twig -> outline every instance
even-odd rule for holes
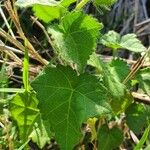
[[[1,4],[0,6],[0,13],[9,31],[12,37],[15,39],[15,36],[7,20],[3,11],[1,7]]]
[[[19,19],[19,17],[16,10],[12,10],[14,9],[12,8],[10,0],[7,0],[5,4],[7,10],[11,18],[17,29],[18,33],[22,39],[22,40],[27,41],[28,45],[27,43],[27,48],[28,48],[30,53],[33,55],[34,55],[35,59],[37,60],[44,65],[47,65],[48,63],[48,61],[41,57],[38,53],[34,48],[32,44],[30,42],[26,37],[22,29]]]
[[[150,97],[149,96],[145,94],[141,94],[136,92],[132,92],[132,96],[133,96],[135,101],[149,105],[150,105]]]
[[[45,28],[35,17],[31,16],[32,21],[36,23],[41,29],[45,35],[47,39],[48,43],[49,41],[50,46],[54,47],[54,45],[47,32]]]
[[[100,55],[100,56],[103,60],[105,62],[109,62],[114,58],[112,56]],[[121,58],[122,60],[126,61],[128,65],[132,65],[136,63],[137,61],[132,60],[128,59],[125,59]],[[145,63],[140,67],[150,67],[150,63]]]

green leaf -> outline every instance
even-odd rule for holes
[[[137,52],[141,52],[146,51],[146,49],[142,44],[137,38],[135,34],[128,34],[121,37],[119,34],[114,31],[110,31],[102,37],[100,43],[104,45],[113,49],[113,50],[117,50],[118,48],[122,48],[126,49],[130,51]]]
[[[100,57],[98,57],[94,52],[91,56],[89,62],[88,60],[88,64],[89,64],[95,67],[96,67],[97,71],[98,70],[100,77],[102,74],[103,78],[103,82],[105,86],[108,90],[110,94],[109,99],[111,99],[111,106],[114,112],[115,113],[117,114],[124,111],[130,104],[132,102],[133,98],[127,91],[126,93],[126,87],[121,82],[122,79],[124,79],[129,70],[129,69],[126,63],[119,59],[113,60],[112,61],[110,64],[107,64],[102,61]]]
[[[67,7],[72,3],[76,1],[77,0],[64,0],[60,1],[52,0],[33,0],[35,1],[29,0],[17,0],[16,5],[20,7],[32,7],[35,15],[36,16],[40,19],[47,23],[55,19],[57,19],[61,18],[62,15],[67,12]]]
[[[76,72],[69,67],[58,66],[55,68],[50,68],[48,65],[44,70],[31,84],[33,88],[37,93],[37,96],[39,100],[39,108],[41,113],[44,120],[48,120],[52,128],[52,132],[54,132],[56,136],[56,139],[62,150],[70,150],[80,141],[81,135],[80,128],[82,123],[91,117],[98,116],[104,116],[108,115],[111,111],[111,109],[108,103],[107,92],[103,85],[98,81],[96,77],[87,74],[83,74],[79,76],[77,76]]]
[[[137,134],[140,133],[140,132],[146,124],[148,116],[149,115],[146,110],[144,106],[145,105],[139,104],[134,103],[128,107],[125,113],[126,113],[126,118],[127,124],[132,131]]]
[[[139,142],[134,149],[135,150],[140,150],[141,149],[148,138],[150,130],[150,123],[149,125],[145,130],[143,135],[142,136],[142,137]]]
[[[140,70],[139,75],[138,73],[137,79],[139,82],[139,86],[144,92],[150,96],[150,68],[147,68]]]
[[[98,150],[112,150],[118,147],[123,141],[123,134],[122,132],[119,128],[115,127],[112,128],[110,130],[107,125],[103,125],[100,129],[98,133]]]
[[[66,12],[66,9],[64,7],[60,6],[59,5],[54,7],[39,5],[34,5],[32,10],[34,11],[34,15],[38,17],[40,19],[46,23],[47,23],[55,19],[59,19],[60,18],[62,14]]]
[[[36,119],[39,114],[39,110],[37,108],[38,101],[37,100],[34,93],[31,93],[25,92],[23,93],[19,93],[14,96],[10,102],[10,111],[14,121],[16,121],[19,129],[19,132],[21,140],[23,140],[24,143],[27,139],[32,130],[33,126],[34,123]]]
[[[60,54],[61,58],[70,63],[76,64],[78,69],[81,71],[84,67],[86,65],[87,61],[94,50],[96,46],[96,42],[99,34],[99,30],[102,28],[102,24],[98,23],[98,21],[91,16],[89,16],[85,14],[82,12],[73,12],[69,13],[62,19],[60,24],[59,27],[55,28],[49,28],[48,31],[52,36],[53,41],[57,48],[57,52]]]
[[[112,75],[113,73],[113,75],[117,80],[121,82],[125,79],[128,74],[130,70],[129,66],[128,66],[127,62],[126,62],[123,60],[119,58],[114,58],[109,65],[110,71]]]
[[[88,65],[90,65],[96,68],[98,73],[99,73],[99,74],[103,72],[103,68],[102,61],[100,58],[98,58],[97,54],[94,52],[90,57],[90,59],[88,61]]]

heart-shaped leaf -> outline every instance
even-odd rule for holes
[[[77,76],[76,72],[69,67],[58,66],[55,68],[46,67],[42,73],[42,74],[37,77],[31,84],[34,89],[37,93],[37,96],[39,100],[39,108],[41,113],[44,120],[48,120],[52,129],[56,136],[56,139],[62,150],[71,150],[79,141],[81,137],[80,127],[82,123],[91,117],[104,115],[104,116],[110,113],[111,109],[108,103],[107,92],[103,85],[99,83],[96,77],[87,74],[83,74],[79,76]]]

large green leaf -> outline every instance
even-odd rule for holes
[[[128,107],[125,113],[126,113],[126,118],[127,124],[132,131],[133,129],[133,132],[137,133],[137,134],[141,132],[143,128],[146,124],[146,120],[148,119],[149,114],[144,106],[145,105],[139,104],[134,103]]]
[[[21,140],[26,141],[33,128],[34,123],[36,119],[39,114],[39,110],[37,108],[38,102],[35,96],[35,93],[23,92],[25,93],[19,93],[14,96],[10,102],[10,111],[13,118],[17,123],[18,126],[21,139]]]
[[[41,113],[44,120],[48,120],[52,128],[52,131],[55,133],[57,142],[59,143],[62,150],[71,150],[79,141],[81,137],[81,133],[80,130],[81,124],[89,118],[95,116],[106,115],[110,113],[111,109],[108,103],[107,92],[103,85],[99,83],[96,77],[87,74],[83,74],[79,76],[77,76],[76,72],[69,67],[58,66],[55,68],[50,68],[48,65],[44,70],[31,84],[33,88],[37,93],[37,96],[39,100],[39,108]]]
[[[123,134],[122,132],[119,128],[115,127],[112,128],[110,130],[107,125],[103,125],[100,129],[98,133],[98,150],[112,150],[118,147],[123,141]]]
[[[102,24],[98,23],[98,21],[91,16],[89,16],[85,14],[82,12],[72,12],[68,14],[62,19],[60,26],[56,28],[49,28],[48,31],[52,36],[53,41],[54,39],[54,44],[56,45],[57,49],[58,52],[63,59],[67,62],[71,63],[76,64],[79,70],[82,70],[90,56],[94,50],[96,46],[96,44],[97,38],[99,34],[99,30],[102,28]]]
[[[142,44],[137,38],[135,34],[128,34],[121,37],[119,34],[114,31],[110,31],[102,37],[100,42],[104,45],[111,48],[115,50],[119,48],[123,48],[134,52],[141,52],[146,51],[146,49]]]
[[[147,94],[150,96],[150,68],[148,68],[144,69],[140,70],[140,71],[137,78],[138,79],[140,88]]]
[[[36,16],[40,19],[47,23],[55,19],[59,19],[66,11],[67,13],[67,7],[72,3],[76,1],[77,0],[63,0],[59,1],[53,0],[33,0],[35,1],[29,0],[17,0],[16,5],[20,7],[33,7],[33,10]]]

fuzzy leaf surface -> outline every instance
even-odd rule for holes
[[[89,16],[85,14],[82,12],[72,12],[68,14],[67,14],[62,20],[59,26],[54,28],[49,28],[48,31],[52,36],[53,41],[54,39],[54,44],[55,44],[57,48],[57,52],[60,54],[61,58],[70,63],[76,64],[78,69],[81,70],[83,69],[87,62],[87,61],[94,50],[96,46],[96,42],[99,34],[99,30],[102,28],[102,24],[101,24],[95,19],[91,16]]]
[[[77,76],[76,72],[69,67],[57,66],[56,68],[52,68],[48,66],[44,70],[31,84],[34,89],[37,93],[37,96],[39,100],[39,108],[41,113],[44,120],[48,120],[52,128],[52,132],[54,132],[56,136],[56,139],[62,150],[71,150],[79,141],[81,137],[80,127],[82,123],[91,117],[105,115],[109,114],[112,111],[108,103],[107,92],[103,85],[98,82],[97,78],[91,75],[84,74]]]

